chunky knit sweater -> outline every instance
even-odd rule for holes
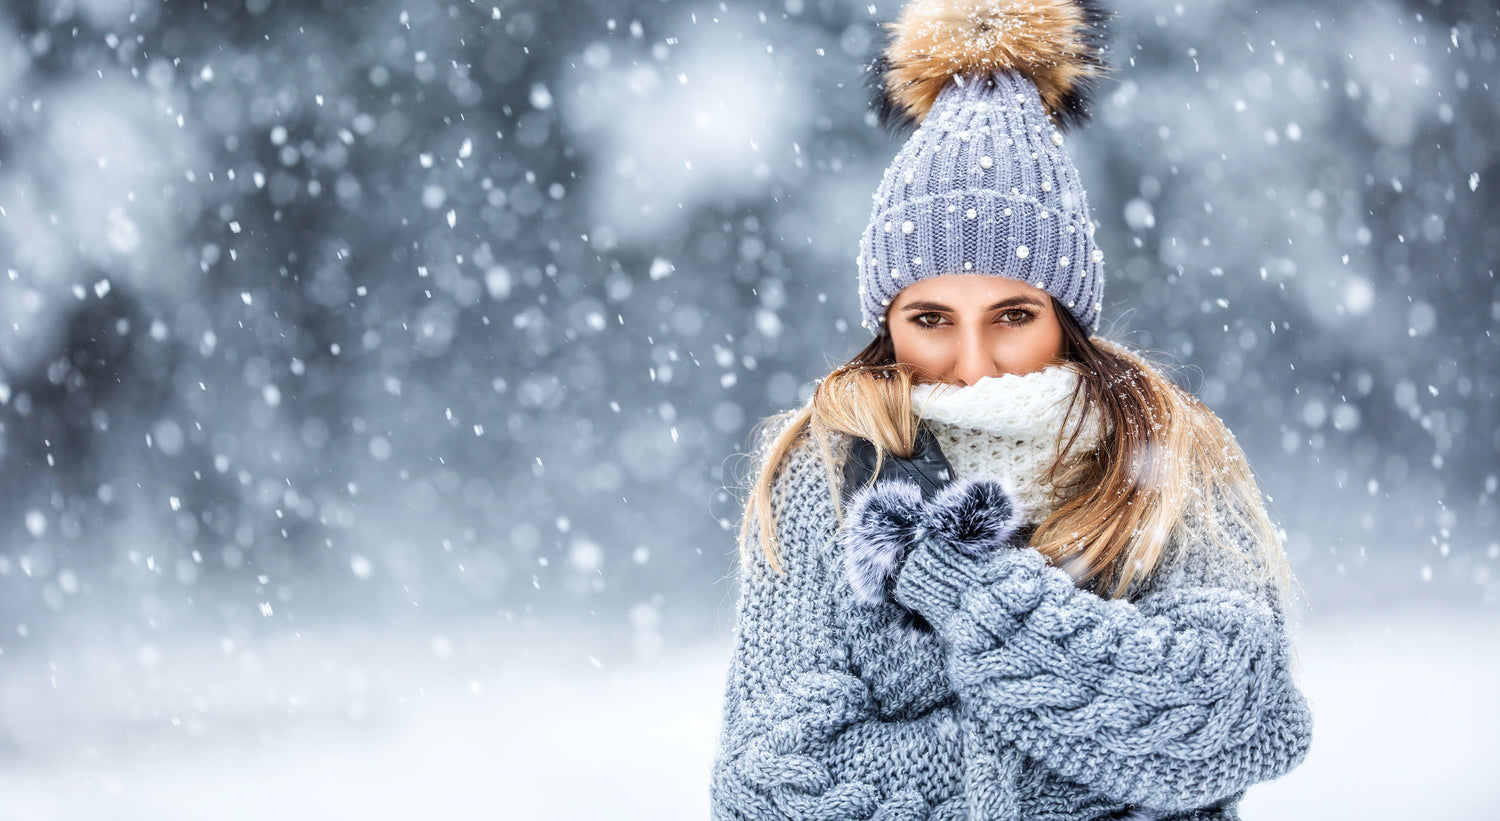
[[[772,488],[783,575],[756,556],[742,573],[735,646],[711,791],[715,819],[952,819],[1080,821],[1099,819],[1229,819],[1247,786],[1285,774],[1305,756],[1312,726],[1308,706],[1292,681],[1281,601],[1241,558],[1204,545],[1175,544],[1151,583],[1132,600],[1106,600],[1082,588],[1014,535],[1024,518],[1000,483],[970,474],[927,502],[888,483],[848,512],[869,519],[840,537],[825,469],[814,446],[804,441],[779,468]],[[850,584],[849,558],[863,548],[860,539],[910,539],[889,597],[872,596]],[[1253,553],[1249,534],[1241,534],[1241,549]],[[994,450],[994,441],[981,441],[976,452]]]

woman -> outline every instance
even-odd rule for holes
[[[884,176],[858,258],[862,311],[875,340],[820,383],[809,406],[780,419],[767,436],[741,534],[743,573],[737,639],[711,793],[717,818],[1230,819],[1246,787],[1289,771],[1306,755],[1311,726],[1309,707],[1292,680],[1283,613],[1290,572],[1242,452],[1220,420],[1137,355],[1092,335],[1101,309],[1102,271],[1084,196],[1058,127],[1084,119],[1084,93],[1099,74],[1099,14],[1075,0],[929,0],[906,7],[882,62],[883,114],[919,125]]]

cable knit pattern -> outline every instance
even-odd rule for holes
[[[957,713],[942,673],[943,654],[936,643],[907,652],[906,632],[897,626],[905,611],[890,602],[872,605],[859,601],[843,580],[834,543],[836,522],[825,471],[811,446],[803,444],[782,469],[773,489],[784,575],[776,575],[761,561],[746,569],[742,582],[735,656],[726,690],[724,723],[712,783],[714,817],[729,819],[957,819],[967,817],[960,786],[964,762]]]
[[[958,477],[985,477],[998,479],[1023,512],[1022,522],[1036,525],[1047,518],[1063,500],[1043,477],[1057,456],[1058,448],[1072,432],[1072,420],[1065,419],[1080,376],[1070,367],[1052,366],[1030,374],[987,377],[968,387],[933,384],[915,385],[912,394],[915,411],[925,420]],[[1098,447],[1103,429],[1096,413],[1087,420],[1068,454],[1075,456],[1087,453]]]
[[[782,465],[773,486],[783,576],[754,560],[742,575],[734,657],[726,688],[724,719],[711,790],[715,819],[953,819],[1081,821],[1110,818],[1233,819],[1233,804],[1248,785],[1283,774],[1304,757],[1310,733],[1309,709],[1289,676],[1287,640],[1278,600],[1234,557],[1197,545],[1179,545],[1137,601],[1099,599],[1028,548],[1006,546],[960,551],[924,518],[888,601],[862,600],[846,582],[826,471],[812,446],[804,442]],[[1004,493],[993,482],[963,480],[943,497]],[[906,628],[912,617],[931,623],[926,637]],[[917,497],[912,517],[929,517],[931,504]],[[950,513],[974,499],[947,498]]]
[[[1107,795],[1160,810],[1191,810],[1288,771],[1304,756],[1312,725],[1307,704],[1288,677],[1288,649],[1283,620],[1275,598],[1248,579],[1242,589],[1208,586],[1177,571],[1138,602],[1102,599],[1074,586],[1071,579],[1031,548],[1008,548],[977,557],[930,535],[914,548],[896,584],[896,600],[926,617],[947,643],[949,681],[965,705],[983,715],[986,726],[1059,774]],[[968,481],[965,492],[986,493],[985,481]]]

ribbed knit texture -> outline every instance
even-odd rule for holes
[[[1111,817],[1228,819],[1245,787],[1286,773],[1304,757],[1310,737],[1311,715],[1288,670],[1288,643],[1278,596],[1252,576],[1244,561],[1203,545],[1176,545],[1152,583],[1135,601],[1105,600],[1082,589],[1030,548],[1009,547],[968,558],[931,535],[916,544],[897,578],[894,602],[861,603],[843,579],[827,473],[813,446],[804,442],[781,468],[772,487],[783,576],[757,558],[742,573],[734,656],[726,687],[724,718],[711,789],[713,816],[720,819],[954,819],[1080,821]],[[1225,798],[1229,810],[1195,812]],[[913,630],[913,612],[932,628]]]
[[[886,171],[874,198],[871,220],[862,237],[858,259],[862,324],[878,334],[890,303],[901,290],[919,280],[946,274],[987,274],[1023,281],[1056,297],[1087,331],[1098,323],[1103,288],[1102,255],[1094,243],[1094,231],[1079,175],[1063,147],[1065,139],[1046,113],[1034,84],[1014,72],[998,72],[988,79],[977,78],[948,86]]]

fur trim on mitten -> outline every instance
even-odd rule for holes
[[[920,488],[914,483],[903,481],[884,481],[860,490],[851,499],[839,540],[844,549],[843,562],[846,575],[856,595],[863,601],[874,604],[889,600],[889,591],[908,551],[920,538],[923,502]]]
[[[966,479],[947,486],[930,501],[924,513],[923,524],[930,535],[940,538],[962,553],[974,557],[1006,547],[1019,528],[1023,518],[1020,511],[999,483],[988,479]]]

